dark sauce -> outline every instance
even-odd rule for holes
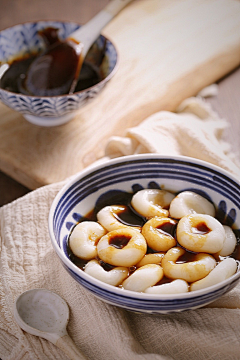
[[[196,254],[197,253],[190,252],[185,249],[185,253],[181,256],[180,256],[176,262],[176,264],[186,263],[187,262],[192,262],[196,260],[195,258]]]
[[[171,219],[171,220],[160,225],[156,227],[157,230],[162,233],[166,235],[168,235],[174,238],[176,238],[176,233],[177,221]]]
[[[162,279],[154,285],[161,285],[169,283],[173,281],[173,279],[168,278],[164,275]]]
[[[39,30],[38,33],[43,39],[47,47],[51,46],[52,45],[60,42],[58,35],[58,29],[53,27],[48,27],[42,30]]]
[[[102,260],[98,258],[99,263],[103,268],[105,271],[109,271],[113,269],[114,267],[115,269],[115,266],[107,263]]]
[[[97,201],[94,208],[93,213],[91,217],[96,219],[96,214],[103,208],[107,206],[116,205],[121,206],[122,210],[115,214],[115,217],[125,225],[129,225],[135,227],[143,226],[146,221],[146,219],[139,214],[132,208],[131,203],[132,196],[133,194],[126,192],[118,190],[114,190],[106,193],[100,196]]]
[[[134,213],[129,206],[124,206],[122,211],[119,212],[114,215],[117,220],[118,220],[122,223],[128,226],[139,227],[143,226],[144,222],[143,218],[142,218]]]
[[[93,211],[94,211],[95,215],[103,208],[107,206],[116,205],[125,206],[127,207],[126,211],[130,209],[133,215],[134,211],[131,206],[131,201],[133,194],[124,191],[118,190],[111,190],[103,194],[98,198]],[[141,216],[135,212],[135,214],[137,214],[140,220]],[[131,216],[130,211],[129,214]]]
[[[131,238],[131,236],[124,236],[126,235],[120,236],[115,236],[117,235],[113,236],[112,236],[109,241],[109,245],[110,245],[118,249],[122,249],[123,248],[127,245]]]
[[[85,260],[78,257],[73,253],[69,245],[68,244],[67,249],[68,255],[70,260],[78,267],[83,270],[85,266],[88,262],[90,260]]]
[[[195,234],[204,235],[210,232],[211,231],[204,222],[200,222],[202,223],[198,223],[197,226],[193,227],[192,228],[192,232]]]
[[[30,95],[31,95],[29,88],[26,86],[27,74],[30,66],[32,63],[41,53],[33,53],[19,57],[12,62],[11,62],[9,67],[0,80],[0,87],[8,91]],[[103,51],[99,50],[96,59],[96,63],[91,63],[86,60],[83,63],[81,71],[74,92],[78,92],[95,85],[100,82],[103,78],[100,70],[100,66],[104,56]],[[43,37],[47,47],[55,44],[59,44],[60,41],[58,37],[58,30],[54,28],[46,28],[38,33]],[[59,87],[61,83],[68,81],[68,78],[74,76],[63,71],[60,79],[55,76],[53,71],[48,77],[49,85],[48,83],[49,88]],[[65,59],[61,59],[62,54],[53,51],[51,56],[52,56],[55,62],[56,58],[60,64],[67,60]],[[35,80],[41,88],[41,81],[45,81],[41,75]],[[77,58],[66,56],[66,58],[74,62]],[[66,50],[66,55],[68,51],[72,51],[69,45],[64,51]],[[69,70],[74,69],[75,64],[70,64]],[[64,48],[66,44],[62,43]]]

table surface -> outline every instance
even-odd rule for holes
[[[83,24],[103,8],[107,4],[109,0],[44,0],[37,1],[27,0],[1,0],[0,26],[0,30],[26,21],[43,20],[63,20],[79,22]],[[218,82],[218,87],[219,91],[217,96],[207,98],[207,102],[211,104],[213,108],[220,116],[228,121],[229,127],[224,134],[224,139],[231,144],[233,151],[239,155],[240,151],[240,143],[239,139],[240,133],[240,68],[237,68]],[[9,177],[5,174],[0,172],[0,206],[8,203],[22,196],[30,191],[30,190]]]

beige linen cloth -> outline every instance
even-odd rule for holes
[[[137,314],[105,303],[97,299],[73,280],[64,269],[52,248],[48,232],[48,213],[53,199],[65,182],[61,182],[41,188],[5,206],[0,209],[0,234],[1,238],[0,249],[0,359],[5,360],[63,360],[67,358],[60,350],[46,340],[28,334],[21,330],[14,320],[13,313],[13,303],[17,296],[22,292],[32,288],[45,288],[56,292],[66,300],[70,308],[69,334],[87,359],[94,360],[218,360],[240,360],[240,284],[232,291],[210,305],[193,311],[167,315]],[[136,153],[180,154],[199,158],[220,166],[239,177],[240,169],[236,158],[230,155],[228,145],[221,140],[227,122],[220,119],[202,99],[197,97],[185,100],[178,109],[177,113],[161,112],[153,115],[138,126],[126,131],[126,136],[110,138],[106,148],[106,158]]]

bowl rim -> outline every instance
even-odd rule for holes
[[[86,90],[89,91],[93,89],[98,86],[104,85],[104,83],[108,82],[115,74],[117,71],[119,67],[119,53],[116,46],[114,42],[107,37],[101,33],[100,33],[99,37],[102,36],[108,42],[113,46],[116,53],[116,63],[112,71],[103,79],[96,84],[80,91],[75,92],[72,94],[67,94],[48,96],[43,96],[29,95],[21,93],[17,93],[4,89],[0,87],[0,92],[5,92],[8,94],[12,94],[18,97],[21,97],[26,96],[27,98],[36,99],[45,99],[60,98],[68,96],[72,96],[70,97],[76,96],[79,94],[83,94]],[[84,25],[73,21],[57,20],[37,20],[35,21],[29,21],[21,23],[2,29],[0,32],[9,30],[14,28],[15,27],[34,24],[39,23],[51,23],[56,22],[54,23],[72,24],[76,25],[80,27]],[[2,64],[0,60],[0,64],[2,65],[6,63],[7,65],[7,62],[3,63]],[[19,54],[21,54],[20,51]]]
[[[48,227],[52,245],[55,251],[63,263],[73,272],[83,279],[97,287],[119,296],[123,296],[129,298],[133,298],[141,300],[155,300],[164,301],[168,300],[171,301],[199,297],[199,296],[206,295],[221,289],[240,278],[240,267],[237,268],[237,272],[227,279],[216,284],[202,289],[186,293],[172,294],[152,294],[140,293],[113,286],[103,282],[91,276],[80,269],[68,258],[63,253],[57,244],[54,234],[52,221],[55,209],[58,202],[62,196],[75,182],[88,175],[100,169],[125,162],[132,162],[139,159],[147,160],[148,159],[168,159],[186,162],[204,166],[215,171],[220,173],[234,181],[240,186],[240,182],[234,175],[218,166],[196,158],[180,155],[173,155],[175,156],[149,153],[150,154],[139,154],[123,156],[108,160],[103,163],[92,164],[83,170],[74,175],[69,180],[60,190],[55,197],[51,205],[48,218]]]

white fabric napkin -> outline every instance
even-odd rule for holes
[[[230,150],[230,145],[222,140],[223,131],[229,125],[226,121],[219,118],[218,114],[213,111],[208,103],[200,97],[195,97],[184,100],[175,112],[162,111],[154,114],[141,123],[138,127],[131,128],[126,131],[125,137],[111,137],[107,144],[105,152],[108,157],[114,157],[135,154],[148,153],[148,152],[169,155],[182,155],[197,158],[219,166],[239,177],[239,167],[237,155],[231,154]]]
[[[48,212],[54,197],[66,181],[40,188],[5,206],[0,209],[0,359],[5,360],[68,360],[61,351],[48,341],[26,333],[19,328],[14,319],[13,312],[13,304],[17,296],[30,288],[44,288],[54,291],[65,299],[70,309],[68,332],[87,360],[184,360],[188,359],[201,360],[240,360],[240,285],[220,299],[206,307],[192,311],[167,315],[136,314],[110,305],[98,299],[75,282],[65,270],[53,250],[48,233]],[[105,162],[109,158],[130,154],[154,152],[171,155],[180,154],[202,159],[218,165],[239,177],[240,171],[236,158],[230,155],[230,147],[222,141],[222,135],[227,123],[219,118],[201,98],[190,98],[183,102],[176,113],[160,112],[151,116],[138,126],[127,130],[125,137],[112,137],[107,144]]]

